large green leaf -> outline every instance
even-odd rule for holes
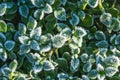
[[[6,32],[7,30],[7,25],[5,21],[1,20],[0,21],[0,32]]]

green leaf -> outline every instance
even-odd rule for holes
[[[3,16],[6,12],[7,5],[5,3],[1,3],[3,4],[0,4],[0,16]]]
[[[17,25],[19,26],[19,30],[21,34],[26,34],[27,29],[25,25],[26,24],[20,23]]]
[[[54,70],[55,69],[54,65],[49,61],[47,60],[45,61],[44,61],[43,65],[43,69],[46,71]]]
[[[18,63],[17,60],[13,60],[9,65],[9,68],[13,71],[11,72],[15,72],[15,71],[17,68]]]
[[[78,14],[79,18],[83,21],[84,20],[86,15],[84,11],[79,11]]]
[[[16,80],[26,80],[25,75],[19,75]]]
[[[109,13],[103,13],[102,15],[101,13],[100,20],[103,24],[109,28],[110,28],[110,26],[112,22],[112,15]]]
[[[64,80],[68,79],[68,74],[64,73],[59,73],[57,76],[59,80]]]
[[[44,8],[43,9],[44,13],[45,13],[49,14],[53,12],[51,5],[50,5],[46,3]]]
[[[1,31],[0,33],[0,42],[3,43],[6,41],[6,37]]]
[[[96,8],[98,5],[99,0],[87,0],[88,4],[91,8]]]
[[[95,80],[98,74],[96,70],[95,69],[91,70],[88,74],[88,75],[90,79],[94,79]]]
[[[53,46],[53,47],[57,48],[61,48],[65,43],[66,41],[65,37],[62,36],[58,34],[54,36],[52,40]]]
[[[27,18],[29,13],[29,9],[27,5],[23,5],[19,7],[19,12],[21,16]]]
[[[40,49],[40,47],[37,41],[35,40],[34,39],[31,43],[30,47],[31,49],[39,51]]]
[[[106,38],[105,34],[101,31],[96,31],[95,36],[96,39],[99,40],[106,40]]]
[[[7,30],[7,24],[4,22],[6,21],[0,20],[0,32],[6,32]]]
[[[56,0],[45,0],[45,2],[51,5],[53,5],[55,1]]]
[[[88,76],[84,75],[82,75],[82,80],[90,80]]]
[[[20,36],[19,39],[20,43],[23,44],[27,44],[29,40],[29,37],[27,36]]]
[[[35,9],[34,16],[37,20],[38,19],[42,20],[44,16],[44,11],[40,10],[42,9],[37,9],[36,11]]]
[[[105,67],[106,76],[111,77],[115,75],[118,71],[118,69],[114,67],[107,67],[106,69]]]
[[[104,61],[107,66],[111,66],[116,67],[120,66],[119,62],[120,64],[120,62],[118,57],[113,55],[114,56],[108,56]]]
[[[44,7],[44,3],[45,5],[44,0],[31,0],[31,2],[34,6],[39,8]]]
[[[83,53],[80,57],[81,61],[84,63],[86,63],[88,59],[88,54],[87,53]]]
[[[70,71],[74,73],[74,72],[78,71],[78,68],[80,64],[80,60],[76,58],[73,58],[70,63]]]
[[[105,40],[103,40],[96,43],[96,45],[97,47],[102,48],[108,48],[109,45],[107,41]]]
[[[58,23],[55,25],[57,25],[57,29],[60,33],[64,28],[69,28],[68,25],[67,25],[63,23]]]
[[[92,63],[90,62],[86,62],[88,63],[84,64],[83,69],[84,72],[89,72],[92,68]]]
[[[80,21],[78,16],[74,13],[71,13],[71,19],[69,21],[72,26],[74,26],[78,25]]]
[[[8,57],[6,52],[2,52],[2,54],[0,51],[0,58],[4,63],[6,61]]]
[[[66,5],[67,1],[68,0],[60,0],[60,5],[61,3],[64,7]]]
[[[4,44],[5,48],[9,51],[11,51],[15,46],[15,42],[11,40],[7,40]]]
[[[120,20],[116,18],[112,18],[112,22],[110,26],[111,26],[112,29],[113,27],[113,31],[117,31],[116,32],[120,30]]]
[[[62,7],[58,7],[54,12],[54,14],[55,18],[61,21],[66,21],[66,12],[64,8]]]
[[[20,45],[20,53],[18,54],[23,55],[30,52],[30,46],[25,44],[21,44],[23,45]]]
[[[120,34],[118,34],[115,39],[115,43],[116,45],[120,44]]]
[[[86,34],[87,36],[87,34],[86,30],[81,27],[75,27],[74,35],[77,37],[84,37]]]
[[[31,16],[30,15],[27,25],[27,27],[29,30],[33,30],[37,25],[37,21]]]

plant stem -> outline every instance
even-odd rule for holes
[[[117,1],[118,0],[114,0],[112,7],[113,8],[114,8]]]
[[[55,51],[57,58],[59,58],[58,51],[58,49],[55,49]]]

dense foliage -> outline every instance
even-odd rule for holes
[[[120,30],[120,1],[118,0],[0,0],[0,80],[120,80],[120,72],[119,74],[120,68]]]

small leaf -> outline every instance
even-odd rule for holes
[[[0,33],[0,42],[3,43],[6,41],[6,37],[1,31]]]
[[[7,24],[4,22],[6,21],[0,20],[0,32],[6,32],[7,30]]]
[[[115,39],[115,43],[116,45],[120,44],[120,34],[118,34]]]
[[[73,42],[79,46],[80,47],[82,47],[83,38],[81,37],[77,37],[73,36],[72,38]]]
[[[100,0],[86,0],[88,1],[88,5],[92,8],[96,8],[98,5],[98,1]]]
[[[19,75],[16,80],[26,80],[26,79],[24,75]]]
[[[19,39],[20,43],[23,44],[27,44],[29,40],[29,37],[27,36],[20,36]]]
[[[72,33],[71,29],[69,28],[65,28],[60,32],[60,36],[61,35],[67,38],[67,39],[71,37]]]
[[[42,20],[44,16],[44,12],[39,9],[37,9],[36,11],[35,9],[34,16],[37,20],[38,19]]]
[[[29,53],[30,51],[30,46],[25,44],[21,44],[23,45],[20,45],[20,55],[24,55],[25,53]]]
[[[90,62],[86,62],[88,63],[84,64],[83,69],[84,72],[89,72],[92,68],[92,63]]]
[[[95,38],[98,40],[106,40],[106,38],[105,34],[101,31],[97,31],[95,34]]]
[[[43,9],[44,12],[48,14],[52,13],[53,11],[51,5],[50,5],[46,3],[45,7]]]
[[[63,23],[58,23],[55,25],[57,25],[57,29],[60,33],[64,28],[69,28],[68,25],[67,25]]]
[[[30,37],[36,40],[38,40],[42,33],[42,31],[41,27],[38,27],[34,29],[30,32]]]
[[[7,50],[10,51],[15,47],[15,42],[11,40],[9,40],[5,42],[4,45]]]
[[[27,5],[24,5],[19,7],[19,12],[22,17],[27,18],[29,13],[29,9]]]
[[[72,26],[74,26],[78,25],[80,21],[78,16],[74,13],[71,13],[71,19],[69,21]]]
[[[86,15],[84,11],[79,11],[78,14],[79,18],[83,21],[85,19],[85,15]]]
[[[108,44],[109,45],[107,41],[105,40],[103,40],[96,43],[97,48],[98,47],[101,48],[108,48]]]
[[[80,57],[81,61],[84,63],[86,63],[88,59],[88,54],[87,53],[83,53]]]
[[[15,72],[15,71],[17,68],[18,63],[17,60],[13,60],[9,65],[9,68],[13,71],[11,72]]]
[[[74,35],[77,37],[83,37],[88,34],[86,33],[88,32],[84,31],[86,30],[81,27],[75,27],[75,30]]]
[[[82,75],[82,80],[90,80],[88,76],[84,75]]]
[[[6,52],[2,52],[1,54],[0,52],[0,58],[4,63],[6,61],[8,57]]]
[[[6,12],[7,5],[3,3],[4,4],[0,4],[0,16],[3,16]]]
[[[54,70],[55,68],[53,64],[47,60],[45,61],[44,61],[43,65],[43,69],[46,71]]]
[[[103,13],[102,15],[101,13],[100,20],[103,24],[109,28],[110,28],[110,26],[112,22],[112,15],[109,13]]]
[[[63,36],[59,35],[55,35],[52,40],[53,46],[53,47],[58,48],[60,48],[65,44],[66,40]]]
[[[40,50],[40,47],[37,41],[33,40],[31,43],[30,48],[34,50]]]
[[[25,34],[27,30],[26,26],[24,25],[26,24],[20,23],[17,25],[19,26],[19,30],[21,34]]]
[[[64,73],[59,73],[57,76],[59,80],[64,80],[68,79],[68,74]]]
[[[41,64],[35,64],[33,68],[34,73],[37,74],[42,71],[43,67]]]
[[[45,2],[51,5],[54,4],[55,0],[45,0]]]
[[[88,75],[90,79],[94,79],[95,80],[98,74],[96,70],[95,69],[91,70],[88,74]]]
[[[54,14],[55,18],[61,21],[66,21],[66,12],[64,8],[62,7],[58,7],[54,12]]]
[[[34,6],[39,8],[44,7],[44,1],[42,0],[31,0],[31,2]]]
[[[37,21],[31,16],[30,15],[27,25],[27,27],[29,30],[33,30],[37,25]]]
[[[78,68],[80,64],[80,60],[75,58],[73,58],[70,63],[70,69],[73,73],[79,70],[78,69]]]
[[[113,67],[107,67],[106,69],[105,67],[106,76],[111,77],[115,75],[118,71],[118,69]]]
[[[120,30],[120,23],[119,19],[115,18],[112,18],[112,22],[110,26],[111,26],[112,29],[113,27],[113,31],[117,31],[116,32]]]
[[[60,0],[60,2],[64,7],[66,5],[67,1],[68,0]]]
[[[107,66],[111,66],[116,67],[120,66],[120,62],[118,57],[113,55],[114,56],[108,56],[104,61]]]

